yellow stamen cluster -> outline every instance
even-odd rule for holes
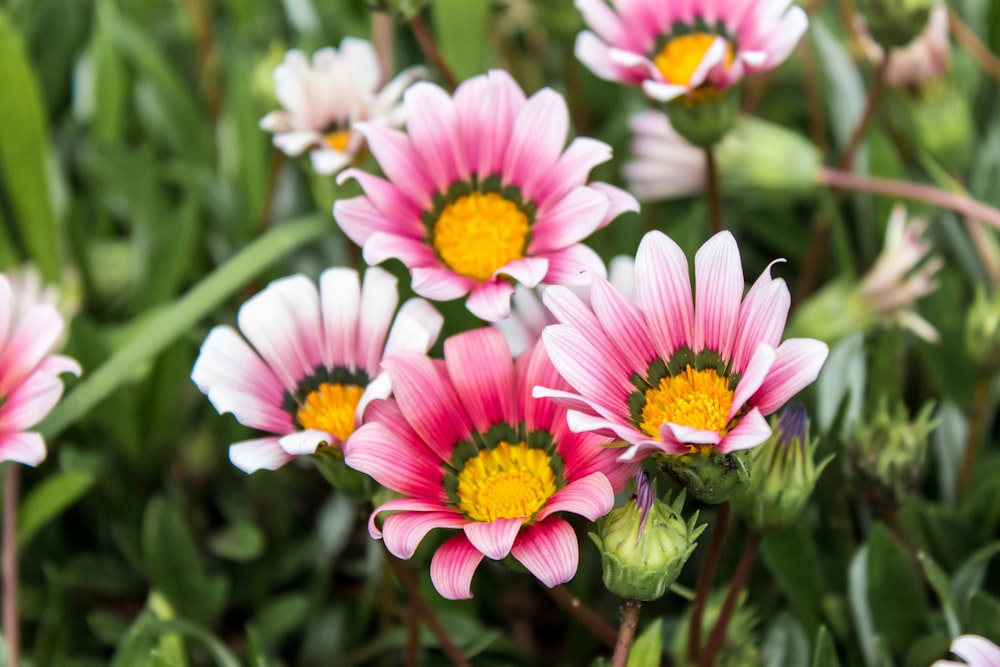
[[[524,256],[530,225],[527,215],[513,202],[496,193],[472,192],[445,206],[433,227],[433,246],[444,263],[455,272],[482,282],[489,280],[495,271],[508,263]]]
[[[655,438],[660,438],[660,426],[667,422],[703,430],[711,430],[721,433],[725,431],[728,413],[733,403],[733,393],[729,388],[728,378],[719,375],[715,369],[696,370],[689,366],[678,374],[663,378],[657,387],[650,387],[645,394],[646,403],[641,414],[640,430]]]
[[[550,458],[543,450],[528,447],[525,443],[512,444],[502,441],[494,448],[481,451],[478,455],[467,459],[457,477],[458,508],[472,521],[489,522],[499,519],[523,518],[530,521],[556,491],[555,477]]]
[[[365,388],[353,385],[322,383],[318,388],[308,394],[296,414],[296,419],[303,429],[317,429],[335,436],[343,443],[355,430],[355,411]]]
[[[653,59],[654,64],[667,82],[677,85],[688,85],[695,71],[702,61],[706,53],[718,35],[706,33],[692,33],[675,37],[666,43],[661,50]],[[727,68],[733,63],[733,53],[732,46],[728,45],[725,63]]]
[[[339,130],[326,133],[323,138],[328,147],[339,152],[346,152],[350,139],[350,130]]]

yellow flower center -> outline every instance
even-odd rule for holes
[[[659,386],[649,388],[645,394],[646,403],[642,410],[640,429],[652,437],[660,439],[660,425],[668,422],[703,430],[711,430],[724,434],[728,416],[733,400],[733,393],[729,388],[728,378],[719,375],[715,369],[696,370],[688,365],[681,373],[661,380]]]
[[[329,132],[323,135],[323,138],[328,147],[340,152],[346,152],[350,138],[350,130],[340,130]]]
[[[550,458],[543,450],[529,447],[523,443],[511,444],[503,440],[495,448],[483,450],[477,455],[466,460],[462,470],[457,476],[458,508],[472,521],[489,522],[499,519],[522,518],[530,521],[556,491],[555,477]]]
[[[654,64],[667,82],[677,85],[688,85],[695,71],[703,60],[706,53],[718,35],[706,33],[692,33],[675,37],[666,43],[661,50],[653,59]],[[727,48],[725,63],[727,68],[733,63],[733,52],[730,44]]]
[[[433,227],[432,234],[433,247],[446,265],[459,274],[484,282],[490,279],[496,270],[524,256],[530,225],[527,215],[513,202],[496,193],[472,192],[445,206]]]
[[[358,403],[364,391],[361,386],[327,383],[321,383],[318,388],[308,394],[296,414],[296,419],[303,429],[316,429],[329,433],[343,443],[355,430],[355,415]]]

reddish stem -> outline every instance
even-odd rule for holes
[[[618,632],[603,619],[575,596],[562,584],[546,590],[549,594],[560,607],[572,616],[582,625],[593,634],[596,639],[609,648],[614,648],[618,640]]]
[[[612,659],[611,667],[627,667],[629,657],[636,631],[641,607],[641,601],[630,599],[625,602],[622,613],[622,618]]]
[[[2,626],[7,645],[9,667],[18,667],[19,661],[18,575],[18,557],[16,536],[20,465],[9,461],[4,472],[2,547],[2,579],[3,583],[2,602]]]
[[[712,667],[715,658],[725,642],[726,632],[730,621],[736,609],[739,595],[745,586],[752,568],[762,538],[759,533],[754,532],[749,535],[739,562],[731,580],[727,595],[715,625],[698,663],[698,667]]]
[[[447,88],[453,91],[460,83],[443,58],[437,46],[432,34],[422,17],[418,14],[407,21],[418,43],[426,58],[438,72]]]
[[[701,637],[701,626],[705,608],[725,540],[726,533],[729,521],[730,505],[728,501],[718,505],[709,545],[703,562],[699,570],[695,590],[695,597],[692,603],[687,650],[687,664],[697,663],[700,651]]]

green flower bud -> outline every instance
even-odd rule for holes
[[[817,465],[813,462],[813,454],[818,440],[809,440],[807,418],[805,408],[797,403],[786,407],[771,436],[766,442],[752,450],[754,473],[747,493],[733,501],[734,509],[746,519],[752,530],[762,532],[783,529],[793,522],[805,506],[819,476],[831,459],[832,454]]]
[[[675,580],[696,546],[695,540],[704,529],[705,525],[695,526],[698,516],[698,512],[686,523],[681,515],[685,495],[683,491],[672,504],[655,499],[655,490],[646,473],[640,470],[636,477],[637,494],[625,506],[615,509],[597,521],[598,534],[589,534],[601,552],[604,585],[612,592],[624,598],[647,601],[658,599]]]
[[[419,14],[430,0],[366,0],[366,3],[372,11],[382,12],[403,20],[408,20]]]
[[[864,16],[868,29],[875,41],[885,48],[892,49],[907,45],[924,31],[935,3],[934,0],[858,0],[857,7]]]
[[[351,499],[359,502],[371,499],[375,489],[375,484],[368,476],[347,466],[344,461],[344,457],[340,450],[327,446],[320,446],[311,457],[318,470],[329,483],[338,491]]]
[[[740,117],[733,129],[718,146],[716,153],[719,166],[722,193],[726,198],[747,196],[800,197],[809,195],[817,189],[817,176],[822,165],[822,155],[815,145],[800,134],[774,123],[748,116]]]
[[[752,462],[750,453],[746,450],[740,450],[727,454],[720,453],[711,447],[706,453],[695,453],[676,455],[658,453],[653,456],[661,470],[692,493],[695,498],[707,504],[718,504],[738,496],[745,492],[749,485]]]
[[[665,104],[666,113],[675,130],[691,144],[701,148],[711,147],[720,141],[732,128],[739,116],[739,96],[734,93],[735,86],[722,91],[699,89],[695,95],[683,95]]]
[[[857,426],[844,444],[845,460],[855,491],[866,498],[874,508],[884,509],[898,506],[902,499],[918,487],[924,470],[929,434],[937,424],[932,415],[933,405],[927,404],[912,422],[909,418],[905,406],[898,401],[891,409],[887,400],[882,400],[873,416]]]
[[[970,355],[984,373],[991,374],[1000,368],[1000,290],[994,290],[991,296],[985,290],[980,288],[976,293],[973,303],[967,314],[966,323],[966,345]]]

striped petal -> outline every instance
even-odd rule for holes
[[[455,390],[462,400],[474,428],[483,433],[494,424],[511,420],[516,413],[514,367],[509,348],[501,333],[491,328],[482,328],[450,337],[444,344],[444,356],[447,369]]]
[[[16,433],[0,434],[0,461],[13,461],[31,466],[36,466],[43,461],[46,455],[46,449],[44,440],[40,434],[35,432],[20,432]]]
[[[760,410],[761,414],[765,416],[774,412],[801,390],[815,380],[829,352],[828,346],[824,343],[813,339],[787,339],[777,349],[776,359],[762,385],[748,402]]]
[[[546,586],[550,588],[569,581],[576,574],[579,558],[579,549],[576,536],[571,526],[564,520],[558,517],[550,517],[545,520],[523,528],[519,534],[511,551],[512,555]]]
[[[455,600],[472,598],[471,581],[476,569],[483,558],[483,554],[471,544],[464,534],[458,534],[449,539],[435,552],[430,565],[430,576],[436,590],[445,598]]]
[[[667,359],[677,349],[691,344],[694,324],[694,310],[687,259],[679,246],[663,233],[652,232],[645,235],[640,243],[636,257],[636,287],[639,306],[645,316],[648,323],[652,341],[662,359]]]
[[[736,242],[731,233],[722,232],[717,234],[700,248],[695,257],[695,279],[696,297],[695,302],[694,351],[699,352],[705,349],[716,351],[724,360],[730,359],[737,326],[739,309],[743,293],[744,283],[739,252]]]
[[[246,473],[252,473],[258,470],[276,470],[295,457],[286,452],[280,445],[277,437],[265,437],[242,441],[230,445],[229,452],[229,459],[233,465]]]
[[[607,477],[602,472],[596,472],[571,482],[552,496],[537,516],[537,521],[542,521],[554,513],[563,511],[577,514],[591,521],[595,521],[609,512],[614,507],[614,491]]]
[[[511,518],[507,519],[499,519],[489,522],[467,522],[463,527],[465,536],[474,547],[487,557],[493,560],[499,560],[504,558],[509,554],[523,522],[522,518]]]
[[[385,518],[382,530],[382,537],[388,551],[397,557],[403,559],[408,559],[412,557],[420,543],[430,530],[437,528],[447,528],[454,529],[461,528],[469,522],[454,512],[431,511],[425,512],[411,512],[392,514]]]

